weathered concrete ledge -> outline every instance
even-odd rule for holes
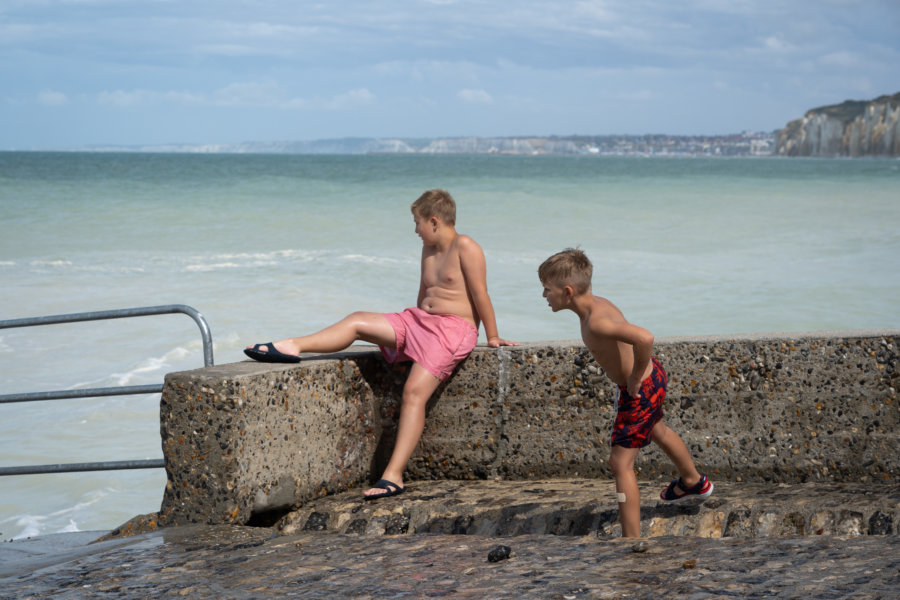
[[[246,524],[360,485],[379,473],[391,448],[407,367],[388,367],[376,351],[365,348],[334,355],[311,357],[298,365],[272,365],[244,362],[167,375],[161,403],[161,431],[168,481],[159,517],[160,524],[215,523]],[[763,483],[846,482],[896,486],[900,465],[900,412],[897,405],[898,357],[894,332],[846,332],[663,339],[655,347],[670,375],[666,422],[683,436],[699,465],[719,482]],[[408,479],[519,480],[608,477],[608,429],[613,417],[612,386],[579,342],[551,342],[497,350],[479,347],[431,400],[424,438],[409,464]],[[638,458],[641,481],[667,480],[672,470],[665,456],[652,447]]]
[[[411,483],[402,495],[376,502],[362,502],[360,489],[316,499],[287,514],[274,525],[282,535],[313,531],[357,535],[470,534],[494,537],[543,534],[615,538],[621,535],[614,481],[591,479],[557,479],[522,481],[427,481]],[[671,506],[657,499],[664,482],[639,483],[642,502],[642,537],[676,536],[757,538],[814,535],[838,536],[885,535],[900,533],[900,487],[824,482],[797,484],[741,483],[717,482],[713,497],[698,503]]]

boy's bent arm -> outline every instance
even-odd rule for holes
[[[600,336],[612,338],[632,346],[633,352],[633,363],[631,372],[627,378],[626,387],[629,394],[635,397],[639,394],[643,374],[650,362],[654,337],[650,331],[627,322],[615,322],[608,319],[601,319],[591,323],[591,328],[594,333]]]
[[[482,249],[476,242],[467,236],[461,236],[459,243],[459,251],[460,263],[468,292],[473,300],[477,314],[484,326],[489,346],[494,347],[518,344],[503,339],[499,337],[495,314],[490,297],[487,290],[486,275],[486,263]]]

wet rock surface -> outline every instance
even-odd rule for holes
[[[374,502],[363,503],[360,489],[316,500],[282,517],[274,527],[285,534],[313,531],[361,535],[387,535],[429,533],[505,536],[526,534],[591,535],[608,538],[621,536],[614,481],[593,479],[527,481],[439,481],[411,482],[403,495]],[[664,482],[639,482],[642,504],[641,528],[643,536],[755,537],[805,535],[888,535],[900,533],[900,487],[889,485],[830,483],[785,484],[735,483],[714,481],[715,491],[709,499],[674,505],[657,500]]]
[[[138,531],[156,527],[156,520],[146,515],[99,543],[63,544],[53,540],[42,552],[29,549],[30,540],[0,544],[0,598],[271,598],[652,598],[681,596],[691,598],[896,598],[900,590],[900,488],[859,484],[764,485],[717,482],[713,497],[693,506],[656,505],[659,482],[641,482],[643,540],[618,538],[613,482],[602,480],[545,480],[524,482],[412,481],[403,495],[374,502],[362,501],[362,488],[320,500],[285,516],[275,526],[195,525]]]
[[[135,536],[128,545],[98,547],[96,552],[32,570],[25,565],[20,574],[0,578],[0,598],[171,598],[211,599],[290,598],[539,598],[543,599],[614,598],[894,598],[898,592],[899,536],[726,538],[663,537],[648,539],[644,552],[634,552],[635,541],[584,536],[521,535],[503,539],[513,556],[495,563],[484,559],[498,545],[495,537],[436,534],[385,536],[374,541],[368,536],[303,532],[288,536],[276,535],[271,529],[221,525],[177,527]]]

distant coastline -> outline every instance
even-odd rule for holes
[[[402,138],[349,137],[312,140],[249,141],[236,143],[178,143],[126,145],[102,144],[73,147],[10,148],[0,151],[129,153],[363,155],[368,154],[476,155],[645,156],[740,157],[794,156],[827,157],[900,156],[900,92],[868,100],[850,100],[809,110],[802,118],[789,121],[784,128],[766,132],[745,131],[740,133],[704,135],[649,134],[541,136]]]
[[[770,156],[774,154],[777,132],[749,132],[721,135],[603,135],[484,137],[406,138],[347,138],[304,141],[245,142],[233,144],[95,145],[63,150],[82,152],[142,152],[165,153],[223,154],[454,154],[628,156],[726,156],[731,157]]]

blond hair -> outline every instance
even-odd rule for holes
[[[427,219],[434,217],[438,217],[445,225],[455,226],[456,208],[455,202],[448,191],[440,189],[434,189],[424,192],[411,206],[411,210],[414,215]]]
[[[571,285],[577,294],[586,292],[591,289],[592,264],[583,251],[577,248],[568,248],[553,255],[544,261],[537,270],[541,282],[545,284],[549,283],[561,287]]]

